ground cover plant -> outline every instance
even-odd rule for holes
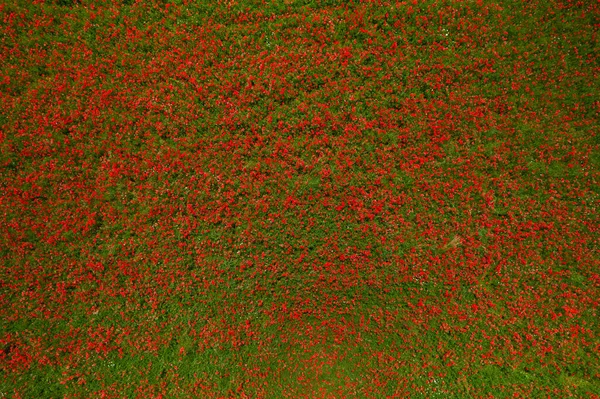
[[[600,397],[600,351],[598,303],[600,298],[599,217],[600,172],[598,35],[600,4],[593,0],[459,1],[174,1],[1,0],[0,6],[0,398],[531,398]]]

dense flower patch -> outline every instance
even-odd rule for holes
[[[16,1],[1,2],[0,8],[0,397],[29,398],[191,398],[383,398],[599,397],[600,393],[600,352],[598,304],[600,299],[599,214],[600,175],[598,29],[599,3],[594,1],[286,1],[168,2],[116,1]]]

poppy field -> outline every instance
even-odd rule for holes
[[[600,128],[600,2],[590,0],[464,0],[352,1],[310,0],[144,1],[0,0],[0,398],[600,398]]]

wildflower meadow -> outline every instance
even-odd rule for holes
[[[276,398],[600,398],[600,61],[600,2],[593,0],[410,0],[406,1],[258,0],[197,1],[185,0],[0,0],[0,398]]]

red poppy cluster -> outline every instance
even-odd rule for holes
[[[599,213],[600,177],[598,32],[599,3],[591,1],[333,1],[327,0],[193,2],[37,0],[0,3],[0,398],[120,398],[209,398],[600,397],[600,351],[598,305],[600,300]]]

